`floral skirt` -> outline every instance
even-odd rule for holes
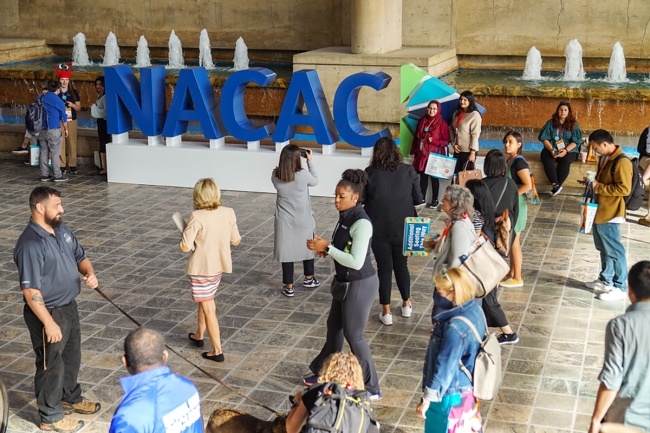
[[[429,408],[426,413],[425,428],[425,433],[478,433],[482,432],[482,422],[479,410],[479,402],[471,392],[466,392],[445,396],[440,403],[431,402]]]

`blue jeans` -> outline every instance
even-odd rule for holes
[[[621,241],[620,228],[620,224],[614,223],[606,223],[604,224],[594,224],[593,229],[593,235],[595,247],[600,252],[601,270],[599,278],[602,283],[609,286],[613,286],[627,292],[627,278],[628,272],[625,249]]]

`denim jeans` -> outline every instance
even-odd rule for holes
[[[595,247],[600,252],[601,270],[599,277],[600,281],[607,286],[611,285],[625,292],[627,291],[627,280],[628,270],[625,250],[621,240],[620,229],[620,224],[614,223],[607,223],[603,224],[594,224],[593,229],[593,235]]]

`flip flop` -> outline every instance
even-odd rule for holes
[[[204,345],[204,340],[202,339],[198,339],[192,338],[193,333],[189,333],[188,335],[188,339],[194,343],[196,347],[203,347]]]
[[[222,353],[218,355],[213,355],[211,356],[207,354],[210,352],[203,352],[202,355],[203,358],[209,360],[217,362],[224,362],[225,360],[223,353]]]

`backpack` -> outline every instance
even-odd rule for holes
[[[644,198],[645,190],[645,186],[641,175],[638,168],[638,158],[631,158],[633,176],[631,190],[629,195],[625,197],[626,210],[633,211],[640,209]],[[627,158],[627,155],[618,155],[613,161],[611,168],[611,176],[614,178],[615,167],[618,160],[622,158]]]
[[[300,433],[343,433],[354,432],[365,433],[376,424],[372,418],[369,394],[366,390],[349,389],[339,383],[330,382],[314,385],[310,390],[315,387],[319,388],[318,395],[310,412],[305,425]]]
[[[466,318],[462,316],[457,316],[451,319],[457,319],[461,320],[467,324],[473,332],[480,346],[475,362],[473,376],[460,360],[460,368],[466,375],[472,383],[474,396],[480,400],[492,400],[497,396],[502,378],[501,349],[495,333],[488,333],[487,322],[486,325],[486,337],[482,339],[474,325]]]
[[[33,136],[38,136],[42,129],[44,123],[49,128],[48,121],[47,111],[43,103],[43,94],[37,97],[34,103],[27,106],[25,117],[25,126],[27,131]]]

